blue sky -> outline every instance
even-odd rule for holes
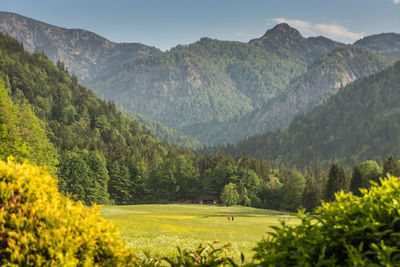
[[[286,22],[299,30],[304,36],[312,36],[323,35],[332,39],[348,43],[352,42],[367,35],[384,32],[400,32],[400,0],[0,0],[0,10],[13,12],[51,24],[67,28],[80,28],[89,30],[116,42],[137,42],[157,47],[163,50],[168,49],[179,44],[187,44],[198,40],[202,37],[209,37],[224,40],[246,41],[263,35],[266,30],[281,22]]]

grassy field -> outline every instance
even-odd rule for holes
[[[259,240],[266,236],[272,225],[279,225],[280,220],[286,220],[289,224],[298,222],[297,218],[277,212],[238,206],[228,207],[197,205],[168,204],[170,205],[142,205],[120,206],[104,206],[101,213],[103,217],[117,226],[123,239],[129,246],[133,247],[139,256],[143,256],[143,251],[148,251],[153,254],[163,255],[172,255],[177,253],[176,246],[183,248],[195,248],[200,243],[207,243],[219,240],[222,244],[231,243],[234,256],[239,257],[239,251],[243,251],[247,258],[251,256],[251,250]],[[226,216],[235,216],[234,221],[228,221]]]

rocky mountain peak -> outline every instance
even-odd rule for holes
[[[273,28],[268,30],[262,37],[251,40],[249,43],[268,50],[275,49],[281,50],[282,49],[291,49],[294,47],[299,47],[304,48],[306,40],[300,33],[297,29],[290,27],[287,23],[282,23],[277,25]]]
[[[291,27],[286,23],[282,23],[277,25],[273,28],[268,30],[261,38],[264,39],[268,38],[276,41],[283,40],[287,41],[292,40],[303,40],[305,39],[297,29]]]

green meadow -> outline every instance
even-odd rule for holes
[[[201,243],[211,243],[217,240],[222,244],[231,243],[232,254],[237,258],[241,250],[249,258],[252,254],[251,250],[259,240],[267,236],[269,231],[273,231],[270,226],[279,225],[283,219],[289,224],[298,223],[298,218],[280,212],[237,206],[229,207],[198,205],[169,204],[167,205],[141,205],[119,206],[104,206],[101,213],[102,217],[113,223],[118,228],[123,240],[130,246],[134,248],[137,256],[143,256],[146,251],[154,255],[169,256],[177,253],[176,247],[187,248],[195,248]],[[234,221],[228,221],[227,216],[234,216]]]

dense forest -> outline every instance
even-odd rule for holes
[[[289,164],[302,167],[314,162],[320,162],[324,167],[333,160],[338,160],[349,167],[357,163],[368,159],[379,160],[390,154],[396,155],[400,154],[400,145],[398,137],[400,119],[398,109],[398,104],[400,100],[400,61],[381,72],[351,83],[325,102],[308,113],[297,117],[286,130],[276,133],[268,133],[243,140],[236,145],[221,147],[221,150],[237,156],[245,151],[248,155],[270,159],[276,162],[283,160]]]
[[[4,83],[1,87],[1,106],[2,110],[1,125],[2,132],[1,155],[3,159],[10,155],[20,160],[26,158],[35,164],[46,165],[57,175],[59,182],[59,190],[87,203],[109,203],[124,204],[147,203],[163,203],[179,201],[196,202],[205,197],[217,197],[227,205],[236,204],[258,207],[294,211],[301,206],[310,210],[319,205],[321,199],[329,199],[333,190],[348,190],[357,186],[351,187],[352,174],[337,163],[324,170],[317,165],[300,169],[290,167],[281,162],[273,165],[267,160],[250,158],[245,153],[235,158],[224,154],[197,154],[179,147],[162,142],[133,120],[118,112],[114,104],[97,98],[92,92],[78,83],[76,76],[69,74],[61,62],[56,67],[41,53],[30,54],[24,50],[22,45],[9,36],[0,35],[0,72]],[[364,162],[360,166],[362,180],[377,179],[371,173],[381,175],[389,167],[381,167],[375,162]],[[394,169],[399,168],[397,163],[392,157],[390,162]],[[336,181],[338,176],[342,182],[338,185],[331,185],[332,181]]]

